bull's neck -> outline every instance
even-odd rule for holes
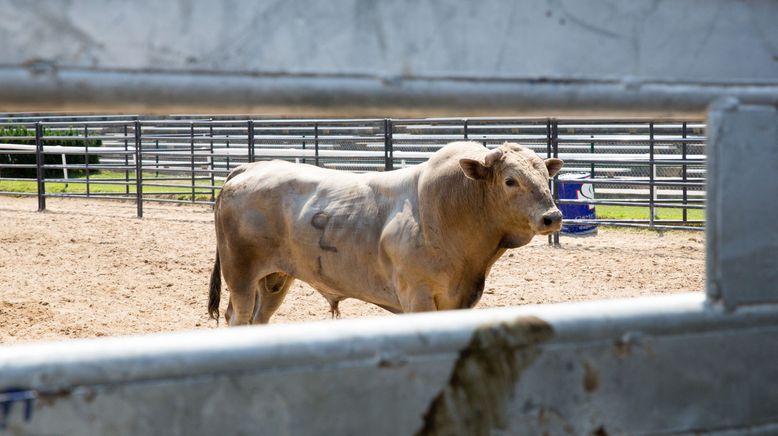
[[[454,168],[445,168],[428,178],[421,178],[419,188],[419,209],[425,241],[432,247],[450,250],[455,250],[463,256],[467,256],[475,263],[489,262],[499,248],[505,232],[503,224],[494,219],[494,215],[489,212],[493,208],[484,183],[466,178],[458,166]],[[473,257],[484,257],[484,259],[477,259]]]

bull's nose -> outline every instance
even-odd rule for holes
[[[561,222],[563,217],[561,212],[558,210],[554,210],[556,211],[549,212],[543,215],[542,222],[545,227],[550,227],[559,225]]]

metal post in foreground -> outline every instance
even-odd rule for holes
[[[776,434],[778,391],[769,381],[777,378],[775,337],[778,332],[778,309],[775,305],[747,306],[732,313],[716,310],[700,292],[629,299],[455,311],[297,324],[271,324],[263,327],[215,329],[129,337],[0,346],[0,397],[24,398],[8,404],[2,420],[16,435],[63,434],[157,434],[161,428],[173,434],[320,435],[324,434],[419,435],[447,434],[588,435],[621,434]],[[722,391],[721,380],[729,380],[736,385]],[[26,414],[26,398],[32,399]]]
[[[778,109],[772,105],[747,105],[729,97],[713,104],[708,119],[708,139],[706,233],[706,289],[710,300],[722,302],[725,308],[740,311],[742,306],[768,303],[774,305],[778,302],[778,232],[775,227],[778,220],[778,171]]]
[[[38,200],[38,211],[42,211],[46,209],[45,190],[45,158],[42,140],[43,130],[40,122],[35,122],[35,129],[36,159],[37,196]]]

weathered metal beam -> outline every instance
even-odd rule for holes
[[[0,347],[0,388],[15,388],[17,397],[4,421],[15,434],[36,434],[54,431],[69,434],[211,434],[215,432],[265,434],[453,434],[488,434],[490,430],[512,434],[598,434],[646,434],[778,428],[778,393],[768,381],[778,378],[778,366],[761,364],[778,358],[778,307],[758,306],[727,312],[706,303],[702,293],[639,299],[430,314],[293,325],[276,325],[213,331]],[[28,398],[31,405],[28,418],[24,407]]]
[[[0,22],[0,110],[97,110],[151,112],[242,112],[335,115],[409,115],[553,113],[701,114],[708,103],[722,95],[733,95],[745,102],[778,103],[778,26],[774,26],[778,3],[707,0],[603,2],[599,1],[485,0],[477,4],[457,5],[434,1],[371,2],[356,0],[337,0],[314,6],[303,0],[253,2],[240,4],[199,0],[164,3],[146,0],[126,4],[100,0],[65,3],[0,1],[0,8],[15,19]]]

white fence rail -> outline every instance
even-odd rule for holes
[[[206,119],[97,120],[72,117],[67,121],[43,117],[36,118],[16,116],[7,118],[2,125],[12,128],[26,127],[41,133],[35,136],[29,129],[26,144],[15,141],[13,136],[0,136],[0,179],[25,166],[38,183],[40,208],[45,208],[45,197],[81,196],[131,200],[138,202],[138,215],[142,215],[142,204],[147,201],[212,203],[229,171],[242,163],[267,159],[280,159],[351,171],[383,171],[415,165],[427,160],[436,150],[451,141],[472,140],[492,148],[506,141],[518,142],[530,147],[544,157],[556,156],[567,161],[563,172],[587,176],[585,183],[595,186],[597,199],[559,198],[559,203],[573,206],[583,201],[588,205],[642,207],[650,219],[612,220],[608,223],[659,228],[680,226],[700,230],[704,221],[698,216],[690,219],[689,212],[704,207],[705,156],[703,123],[629,119],[583,120],[483,118],[423,119],[236,120],[213,117]],[[676,218],[659,218],[658,208],[682,209]],[[68,183],[68,189],[49,193],[47,183]],[[567,218],[570,223],[593,218],[569,212]],[[14,163],[12,156],[27,155],[27,163]],[[554,179],[552,190],[569,181]],[[41,160],[40,177],[33,170]]]

